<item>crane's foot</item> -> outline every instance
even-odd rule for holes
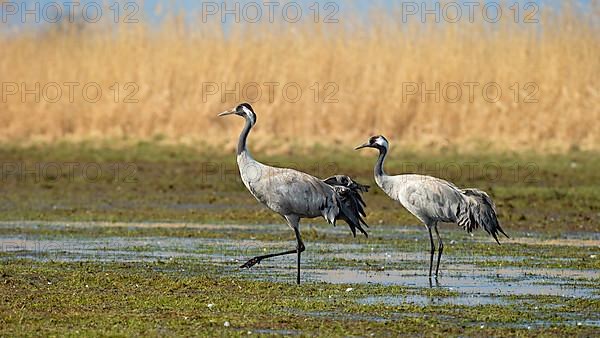
[[[440,286],[440,284],[437,276],[433,277],[433,279],[430,275],[429,280],[429,284],[430,288],[433,288],[434,284],[433,283],[435,280],[435,286],[438,287]]]
[[[242,268],[250,268],[255,265],[260,263],[261,259],[258,257],[254,257],[246,262],[246,263],[239,267]]]

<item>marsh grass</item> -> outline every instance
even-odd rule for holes
[[[77,221],[154,221],[207,223],[280,224],[281,218],[258,203],[246,189],[240,180],[233,152],[200,152],[190,147],[170,146],[141,142],[137,146],[125,148],[97,147],[89,143],[56,143],[52,145],[21,147],[0,146],[0,156],[3,168],[0,202],[0,220]],[[600,193],[596,183],[600,178],[600,158],[597,152],[575,152],[559,155],[517,154],[456,154],[449,152],[437,155],[401,152],[396,149],[387,163],[387,170],[393,174],[410,172],[431,175],[449,180],[461,187],[477,187],[490,193],[497,205],[502,223],[508,231],[536,231],[548,234],[559,234],[570,231],[599,231]],[[256,154],[258,159],[272,165],[295,168],[322,178],[338,173],[348,174],[360,182],[374,187],[364,197],[369,207],[367,222],[374,225],[417,225],[419,221],[374,185],[372,170],[376,155],[357,157],[356,151],[313,148],[310,154],[298,152],[274,155]],[[312,220],[305,223],[328,227],[323,221]],[[83,171],[91,164],[97,166],[98,170]]]
[[[600,145],[600,82],[600,38],[597,3],[592,3],[586,11],[564,3],[561,10],[542,7],[537,24],[515,23],[510,15],[504,15],[498,23],[492,24],[476,18],[475,22],[432,24],[413,21],[402,23],[399,5],[391,9],[375,8],[367,15],[354,8],[341,8],[338,24],[315,23],[308,19],[297,23],[224,24],[210,21],[206,23],[175,10],[162,12],[160,24],[144,16],[138,24],[49,25],[42,29],[22,29],[1,34],[0,72],[3,83],[25,83],[28,89],[52,83],[61,85],[64,96],[55,104],[41,98],[38,104],[33,96],[9,95],[0,104],[0,139],[19,142],[116,138],[129,139],[159,139],[168,141],[232,146],[242,122],[216,118],[216,113],[257,95],[256,87],[248,84],[258,83],[262,94],[255,104],[260,119],[252,141],[278,151],[297,144],[331,144],[353,145],[376,133],[386,134],[397,145],[427,148],[522,149],[549,150],[598,149]],[[82,85],[96,82],[104,92],[96,103],[87,102],[81,95]],[[496,82],[504,92],[496,103],[487,103],[482,92],[482,85]],[[282,86],[295,82],[304,93],[297,103],[282,94]],[[454,103],[444,98],[443,87],[458,82],[463,95]],[[73,104],[67,98],[65,82],[79,82]],[[440,103],[431,95],[422,96],[423,90],[435,88],[437,82],[440,86]],[[235,91],[225,96],[223,88],[210,95],[210,82]],[[279,82],[271,101],[264,83]],[[409,96],[406,83],[417,83],[422,90]],[[479,82],[471,103],[467,82]],[[536,89],[534,103],[525,103],[526,97]],[[116,104],[112,87],[116,82],[120,89]],[[135,91],[134,103],[124,103],[125,97]],[[315,94],[314,83],[319,83],[319,94]],[[519,92],[515,98],[514,85],[518,83]],[[448,87],[448,96],[454,96],[453,88]]]

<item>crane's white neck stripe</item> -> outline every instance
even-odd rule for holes
[[[250,110],[244,106],[242,106],[242,110],[244,111],[251,121],[252,124],[256,123],[254,113]]]
[[[387,149],[389,145],[388,146],[388,142],[384,139],[380,137],[375,140],[375,144],[377,144],[382,146],[386,148]]]

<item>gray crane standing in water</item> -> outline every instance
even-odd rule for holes
[[[245,186],[257,200],[267,207],[283,216],[287,223],[294,231],[297,243],[297,247],[293,250],[254,257],[240,267],[249,268],[265,259],[284,255],[297,254],[297,283],[300,284],[300,268],[301,254],[305,249],[299,230],[299,223],[301,218],[323,217],[326,221],[335,226],[337,220],[343,220],[348,224],[355,238],[357,229],[366,236],[368,236],[362,225],[368,226],[362,217],[366,217],[364,210],[365,204],[359,193],[368,191],[368,186],[362,185],[343,175],[338,175],[322,180],[302,172],[291,169],[274,167],[263,164],[253,159],[248,151],[246,143],[249,132],[256,123],[256,115],[250,104],[242,103],[233,109],[223,112],[218,116],[237,115],[245,118],[245,125],[239,137],[237,149],[237,161],[241,178]]]
[[[374,169],[375,182],[390,197],[399,202],[412,214],[425,224],[429,232],[430,244],[430,260],[429,277],[431,278],[435,248],[432,233],[432,228],[435,232],[438,240],[438,255],[435,275],[437,279],[443,248],[443,243],[437,228],[438,222],[456,223],[470,233],[475,229],[481,227],[499,243],[497,235],[499,232],[508,237],[499,224],[494,203],[486,193],[477,189],[460,189],[451,183],[434,177],[414,174],[406,174],[393,176],[387,175],[384,171],[384,161],[388,152],[389,144],[386,138],[382,136],[373,136],[365,143],[357,147],[356,150],[367,147],[379,149],[379,156]]]

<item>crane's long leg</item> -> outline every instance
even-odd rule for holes
[[[301,267],[300,269],[301,263],[301,254],[305,249],[305,247],[301,239],[300,233],[298,229],[299,228],[294,228],[297,241],[297,283],[299,286],[300,282],[300,273]]]
[[[249,268],[259,263],[264,259],[280,256],[292,254],[297,253],[297,284],[300,284],[300,272],[301,252],[305,251],[305,247],[301,239],[300,233],[298,228],[298,224],[299,220],[296,218],[291,218],[286,217],[286,219],[295,232],[297,243],[296,249],[283,252],[257,256],[249,260],[239,268]]]
[[[430,263],[429,276],[431,279],[432,273],[433,260],[435,249],[434,242],[430,224],[429,226],[428,224],[427,227],[429,233],[430,241],[430,249],[431,247],[430,254]]]
[[[254,257],[241,266],[239,268],[249,268],[259,263],[264,259],[280,256],[294,254],[298,254],[298,271],[300,262],[299,264],[300,253],[305,250],[304,244],[299,239],[299,233],[298,230],[296,235],[298,243],[299,243],[296,249],[282,252],[258,256]]]
[[[254,257],[241,266],[239,267],[242,268],[249,268],[259,263],[264,259],[266,259],[279,256],[292,254],[297,253],[298,249],[293,249],[295,250],[291,250],[283,252],[258,256]]]
[[[434,228],[438,239],[438,257],[435,276],[437,277],[439,274],[439,270],[440,262],[443,250],[443,242],[439,234],[439,232],[437,226],[437,224]]]

